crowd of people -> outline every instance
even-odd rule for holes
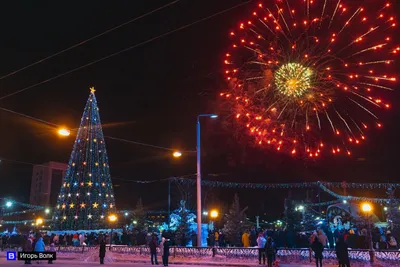
[[[207,241],[209,247],[220,247],[233,246],[249,248],[258,248],[259,254],[258,260],[260,264],[271,266],[276,259],[277,248],[310,248],[314,253],[317,266],[322,267],[323,249],[334,248],[341,267],[349,266],[348,248],[358,248],[365,249],[369,248],[368,230],[364,229],[357,231],[353,229],[332,232],[319,229],[313,232],[299,232],[256,229],[255,227],[237,235],[241,237],[237,243],[228,242],[222,230],[210,232]],[[197,236],[195,232],[184,238],[177,238],[174,232],[168,231],[161,233],[151,233],[135,231],[125,231],[121,232],[105,233],[99,232],[64,234],[52,234],[30,233],[24,236],[20,234],[9,235],[4,233],[0,239],[0,246],[2,250],[7,246],[19,246],[25,251],[43,252],[48,245],[50,251],[56,251],[56,246],[99,246],[100,263],[103,264],[106,251],[106,244],[124,245],[131,246],[141,245],[148,246],[150,250],[151,263],[158,265],[157,248],[159,248],[164,266],[168,266],[169,246],[186,246],[189,238],[194,247],[197,242]],[[399,249],[396,238],[390,232],[380,228],[374,228],[370,239],[375,249]]]

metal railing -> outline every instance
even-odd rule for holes
[[[196,258],[211,259],[217,257],[229,259],[252,260],[258,259],[258,248],[249,248],[229,247],[225,248],[217,247],[206,247],[202,248],[192,247],[170,247],[170,256],[174,258]],[[278,248],[276,257],[284,261],[309,261],[313,259],[313,254],[309,248],[296,248],[292,249],[284,248]],[[134,246],[112,245],[110,250],[116,253],[127,254],[141,256],[146,256],[150,255],[150,250],[148,246]],[[84,253],[99,249],[98,246],[56,246],[56,252],[63,253]],[[393,261],[400,262],[400,250],[376,250],[375,255],[376,259],[382,261]],[[370,254],[368,249],[349,249],[349,257],[351,260],[364,261],[370,261]],[[326,259],[336,260],[336,253],[334,249],[325,249],[322,256]],[[17,246],[7,246],[3,248],[6,250],[21,251],[21,248]],[[45,250],[49,250],[48,245]],[[158,247],[157,250],[160,252]]]

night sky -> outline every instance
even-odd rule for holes
[[[60,125],[77,128],[89,93],[89,87],[95,86],[104,135],[155,145],[186,150],[196,150],[196,118],[197,114],[214,112],[222,115],[216,120],[202,119],[202,135],[203,171],[205,179],[242,182],[298,182],[305,181],[398,182],[398,158],[400,129],[398,123],[400,117],[399,92],[391,94],[392,109],[383,116],[384,128],[369,133],[368,140],[350,157],[335,157],[327,155],[315,162],[300,160],[251,146],[244,136],[239,140],[234,137],[235,126],[227,126],[217,95],[226,87],[222,73],[222,58],[230,42],[228,33],[241,18],[245,18],[255,5],[255,1],[165,37],[0,101],[0,106]],[[50,1],[2,2],[0,56],[0,77],[80,42],[169,2],[136,0],[132,1],[60,2]],[[0,81],[0,97],[34,84],[189,23],[244,2],[239,0],[181,0],[176,4],[60,55]],[[0,110],[0,158],[7,159],[0,162],[0,197],[9,196],[28,203],[32,165],[7,161],[12,160],[38,164],[50,161],[68,162],[75,136],[63,138],[56,135],[55,129],[44,124]],[[178,160],[172,159],[170,151],[157,149],[106,139],[117,204],[118,208],[133,208],[141,196],[147,209],[166,209],[167,190],[166,183],[136,184],[125,180],[156,180],[174,176],[190,175],[196,172],[196,153],[188,153]],[[249,214],[266,213],[279,216],[283,209],[283,199],[287,191],[260,191],[238,190],[243,205],[250,205]],[[221,189],[206,189],[211,205],[230,204],[235,190]],[[173,185],[173,206],[181,196]]]

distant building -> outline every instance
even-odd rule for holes
[[[49,162],[41,165],[35,165],[33,168],[30,197],[30,204],[35,205],[39,205],[52,207],[56,205],[57,197],[61,187],[62,181],[65,175],[68,165],[63,163],[53,162]]]

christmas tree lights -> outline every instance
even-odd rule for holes
[[[61,187],[53,217],[53,228],[59,230],[78,230],[105,229],[108,225],[106,218],[111,214],[116,212],[115,202],[106,149],[94,88],[92,88],[85,107],[78,132],[70,158],[67,171]]]

